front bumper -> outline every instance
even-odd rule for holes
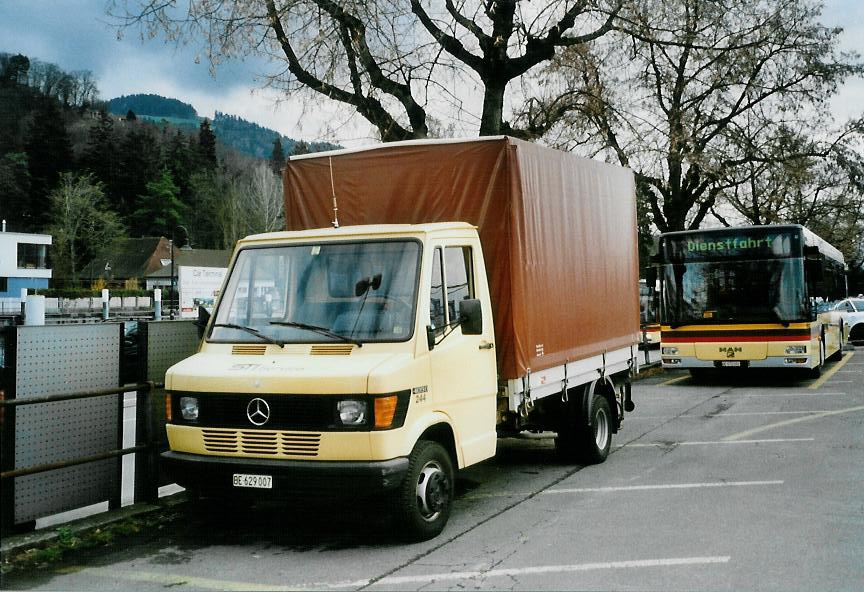
[[[382,461],[306,461],[224,457],[218,457],[171,451],[161,454],[163,468],[180,486],[209,495],[232,495],[277,498],[294,495],[322,495],[345,493],[352,495],[374,494],[393,489],[399,485],[408,473],[409,458],[403,457]],[[273,489],[260,489],[238,488],[233,486],[233,474],[269,475],[273,477]]]
[[[797,368],[808,369],[813,367],[813,363],[809,356],[792,355],[787,356],[771,356],[758,360],[733,360],[741,365],[737,367],[758,369],[763,368]],[[713,368],[723,368],[723,361],[717,360],[701,360],[693,357],[671,356],[662,358],[662,367],[668,369]],[[678,359],[679,363],[670,363],[667,358]]]

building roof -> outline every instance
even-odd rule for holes
[[[190,249],[180,248],[175,250],[174,255],[175,275],[179,266],[200,267],[227,268],[231,258],[232,250],[198,249]],[[146,278],[169,278],[171,273],[170,263],[148,274]],[[170,259],[170,252],[167,258]]]
[[[139,279],[162,267],[161,259],[170,259],[170,251],[169,240],[163,237],[120,238],[104,249],[89,262],[81,266],[77,273],[82,280],[89,278],[102,278],[112,281],[120,281],[135,278]],[[68,276],[58,276],[55,272],[55,279],[68,279]]]

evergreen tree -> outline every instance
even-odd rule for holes
[[[0,59],[0,87],[12,87],[24,85],[27,83],[30,62],[29,58],[21,54],[13,55],[4,54]]]
[[[159,178],[146,184],[146,193],[138,198],[139,207],[135,212],[133,218],[135,225],[131,236],[170,236],[177,225],[181,224],[185,207],[179,198],[179,188],[174,182],[169,170],[163,169]]]
[[[282,170],[285,165],[285,156],[282,144],[281,139],[278,135],[273,142],[273,149],[270,158],[270,166],[274,173],[280,175]]]
[[[210,122],[205,117],[202,121],[199,127],[198,144],[199,161],[202,167],[211,170],[215,169],[218,163],[216,153],[216,138],[211,128]]]
[[[146,186],[148,182],[159,178],[163,166],[162,159],[162,151],[157,139],[154,135],[150,126],[135,124],[120,142],[117,156],[118,166],[114,175],[116,192],[116,209],[127,223],[133,222],[130,218],[138,206],[136,197],[147,192]]]
[[[96,179],[103,183],[110,202],[120,209],[122,200],[121,196],[117,195],[115,174],[118,163],[117,145],[114,135],[114,123],[109,114],[104,109],[99,111],[97,121],[89,128],[87,145],[81,159],[80,167],[94,174]]]
[[[25,151],[27,155],[28,172],[30,179],[30,197],[21,216],[23,223],[23,230],[33,232],[41,230],[48,221],[49,203],[49,195],[57,184],[61,172],[72,168],[72,152],[63,114],[54,99],[37,95],[36,106],[32,113],[32,118],[25,140]]]
[[[126,118],[125,116],[126,121],[137,121],[137,117],[135,113],[132,109],[127,110]]]
[[[0,197],[3,203],[2,210],[2,217],[7,221],[9,230],[14,231],[23,231],[27,225],[27,221],[24,215],[28,210],[28,204],[30,193],[30,178],[26,153],[20,152],[11,152],[0,157]]]
[[[295,155],[309,154],[311,151],[311,147],[306,141],[302,140],[298,140],[295,144],[293,149],[292,154]]]
[[[172,178],[179,188],[179,197],[184,204],[189,204],[191,191],[190,186],[190,179],[196,168],[196,161],[187,135],[178,129],[165,146],[163,166],[171,173]]]

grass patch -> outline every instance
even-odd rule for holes
[[[158,531],[177,518],[178,514],[175,510],[167,509],[142,516],[129,517],[103,526],[86,529],[77,532],[68,527],[62,526],[55,530],[56,536],[50,540],[28,549],[4,556],[0,565],[0,572],[7,574],[14,570],[40,569],[59,561],[73,552],[101,547],[108,547],[125,538],[143,533],[151,534]]]

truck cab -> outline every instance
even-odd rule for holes
[[[482,251],[475,226],[455,222],[414,225],[357,226],[255,235],[239,242],[212,318],[208,322],[199,352],[169,369],[166,378],[169,451],[162,456],[166,467],[178,483],[203,496],[282,496],[347,490],[391,497],[407,536],[422,539],[437,535],[446,523],[452,502],[455,470],[493,456],[496,448],[496,395],[498,388],[491,302]]]

